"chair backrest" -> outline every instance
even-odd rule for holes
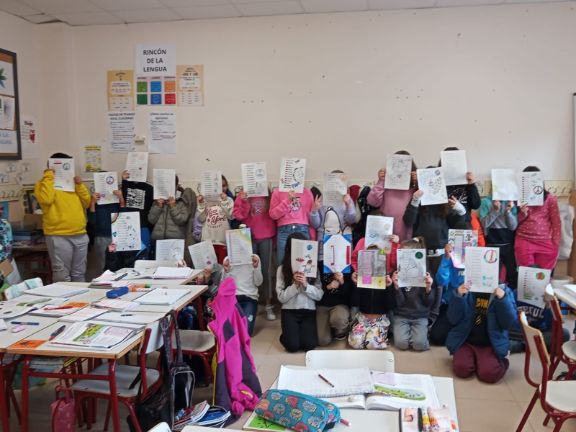
[[[524,312],[519,312],[519,319],[523,332],[526,345],[527,345],[525,355],[525,369],[524,371],[527,382],[534,387],[538,387],[542,382],[546,382],[550,365],[550,359],[546,348],[542,334],[539,330],[529,325],[526,316]],[[541,375],[534,380],[531,373],[535,371],[530,368],[531,359],[533,359],[542,366],[542,370]]]
[[[394,372],[395,369],[394,356],[392,352],[383,350],[311,350],[306,353],[305,361],[307,367],[320,368],[340,368],[367,367],[370,369],[385,372]]]

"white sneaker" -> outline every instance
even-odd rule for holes
[[[274,308],[273,305],[266,305],[266,319],[270,321],[273,321],[277,318],[274,312]]]

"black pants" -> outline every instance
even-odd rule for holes
[[[447,312],[448,306],[443,304],[440,307],[439,315],[432,326],[430,330],[429,338],[430,344],[437,346],[445,346],[447,336],[449,332],[452,327],[447,317]]]
[[[281,325],[282,333],[280,337],[280,342],[288,352],[296,352],[301,350],[306,351],[314,349],[318,344],[317,333],[316,314],[316,310],[300,309],[281,309]]]
[[[514,244],[512,243],[510,244],[495,246],[487,244],[487,247],[499,247],[499,256],[500,261],[504,266],[506,270],[506,282],[508,286],[512,289],[516,289],[518,280],[518,272],[515,257]]]

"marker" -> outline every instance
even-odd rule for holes
[[[75,307],[70,305],[65,305],[63,306],[48,306],[44,307],[44,310],[57,310],[70,309]]]
[[[335,388],[335,385],[332,383],[330,381],[320,374],[318,374],[318,377],[333,388]]]
[[[12,321],[11,324],[20,325],[30,325],[35,326],[41,324],[38,322],[26,322],[16,321]]]
[[[349,427],[351,426],[351,422],[348,421],[348,420],[341,418],[340,421],[340,423],[344,424],[345,426]]]
[[[133,316],[133,314],[121,314],[120,316],[122,317]]]
[[[64,331],[66,327],[66,325],[63,325],[61,326],[53,332],[51,334],[49,338],[50,342],[52,340]]]
[[[419,407],[417,410],[418,418],[418,431],[421,432],[423,431],[423,421],[422,412],[422,408]]]
[[[125,274],[122,274],[119,276],[113,279],[113,281],[118,281],[122,279],[129,274],[127,273],[123,273]]]

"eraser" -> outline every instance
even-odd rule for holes
[[[11,332],[13,333],[17,333],[26,329],[26,326],[22,325],[17,325],[13,327],[12,326]]]

